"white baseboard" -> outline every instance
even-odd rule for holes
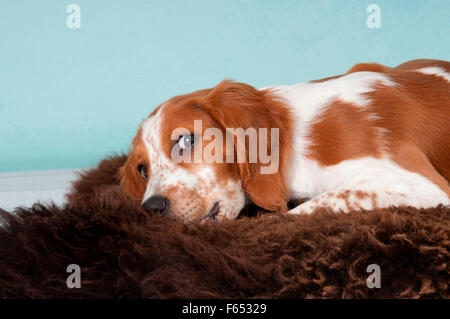
[[[69,169],[65,170],[55,170],[0,173],[0,208],[10,211],[19,206],[30,206],[38,201],[43,202],[47,202],[54,201],[58,206],[65,202],[64,194],[70,189],[72,181],[78,178],[79,169]]]

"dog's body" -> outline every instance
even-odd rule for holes
[[[121,181],[130,196],[142,201],[145,208],[169,213],[189,221],[199,221],[211,217],[219,219],[236,217],[248,199],[267,210],[285,210],[287,199],[299,197],[312,199],[289,211],[291,213],[311,213],[318,207],[327,207],[334,211],[345,211],[406,205],[419,208],[450,204],[450,62],[431,60],[414,60],[393,68],[375,64],[358,64],[344,75],[290,86],[278,86],[257,90],[245,84],[225,81],[216,87],[173,98],[156,109],[143,124],[133,142],[133,149],[127,162],[121,171]],[[171,157],[171,149],[178,147],[171,132],[181,127],[192,133],[192,149],[206,145],[194,140],[194,135],[211,128],[218,128],[226,134],[226,128],[278,128],[279,140],[277,145],[279,170],[273,174],[261,174],[260,168],[264,166],[260,159],[255,163],[175,163]],[[203,127],[201,132],[194,132],[194,120],[202,120]],[[186,136],[180,136],[179,144],[183,149]],[[276,151],[272,144],[268,151]],[[269,142],[273,136],[266,135]],[[220,148],[226,145],[220,141]]]

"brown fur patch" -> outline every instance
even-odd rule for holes
[[[355,105],[343,102],[338,100],[330,104],[326,109],[312,124],[310,133],[308,137],[311,141],[311,145],[309,148],[310,156],[323,165],[334,165],[346,160],[366,156],[372,156],[376,157],[380,156],[379,133],[370,118],[370,112]]]
[[[439,186],[449,195],[450,167],[450,83],[439,77],[424,74],[414,71],[420,68],[430,66],[438,66],[446,70],[450,70],[450,63],[443,61],[419,60],[407,62],[385,73],[397,84],[397,87],[385,87],[367,94],[372,103],[372,108],[381,118],[375,125],[385,128],[389,132],[385,142],[389,152],[398,164],[411,171],[421,174]]]
[[[254,218],[244,218],[213,225],[186,225],[178,221],[158,216],[149,216],[123,194],[115,174],[127,159],[123,156],[104,160],[98,167],[85,172],[69,196],[69,206],[61,208],[40,205],[16,210],[18,218],[0,210],[0,218],[10,226],[0,229],[0,298],[421,298],[450,298],[448,281],[450,209],[442,207],[424,210],[409,208],[395,208],[358,213],[335,214],[322,210],[315,214],[304,216],[293,216],[282,214],[267,214]],[[367,266],[374,263],[379,264],[382,272],[382,289],[370,289],[366,287]],[[68,289],[66,267],[73,263],[79,264],[82,272],[82,289]],[[246,213],[263,212],[254,207]]]

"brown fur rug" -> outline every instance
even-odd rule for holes
[[[449,253],[450,209],[442,207],[424,210],[401,208],[346,214],[335,214],[323,211],[307,216],[294,216],[268,214],[210,225],[186,225],[167,218],[148,215],[122,194],[115,177],[118,169],[127,157],[117,156],[103,160],[97,168],[87,171],[74,185],[72,193],[68,195],[69,204],[65,207],[37,204],[30,208],[22,208],[15,211],[16,217],[0,209],[0,217],[7,226],[0,229],[0,298],[377,298],[381,297],[408,298],[449,298]],[[66,285],[66,266],[77,263],[81,268],[81,289],[68,289]],[[367,266],[374,263],[381,267],[381,288],[368,289],[366,285]],[[245,213],[252,216],[259,210],[251,206]]]

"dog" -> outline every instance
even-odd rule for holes
[[[247,203],[251,202],[266,210],[296,214],[308,214],[323,206],[337,213],[400,206],[424,208],[450,204],[450,62],[435,60],[413,60],[392,68],[374,63],[355,64],[346,74],[288,86],[275,86],[258,89],[246,84],[225,80],[213,88],[174,97],[157,107],[139,127],[126,162],[119,172],[120,183],[128,196],[140,202],[143,208],[152,213],[163,214],[194,223],[236,218]],[[264,174],[263,169],[269,166],[259,158],[250,162],[252,145],[249,141],[249,134],[238,140],[236,133],[228,133],[233,127],[245,132],[253,128],[259,140],[268,142],[267,153],[277,154],[274,172]],[[196,151],[211,146],[212,138],[198,138],[209,129],[231,138],[232,147],[222,139],[215,136],[213,156],[217,161],[181,161],[173,155],[191,159]],[[289,210],[287,206],[288,199],[305,198],[309,200]],[[235,161],[239,150],[244,153],[245,161]]]

